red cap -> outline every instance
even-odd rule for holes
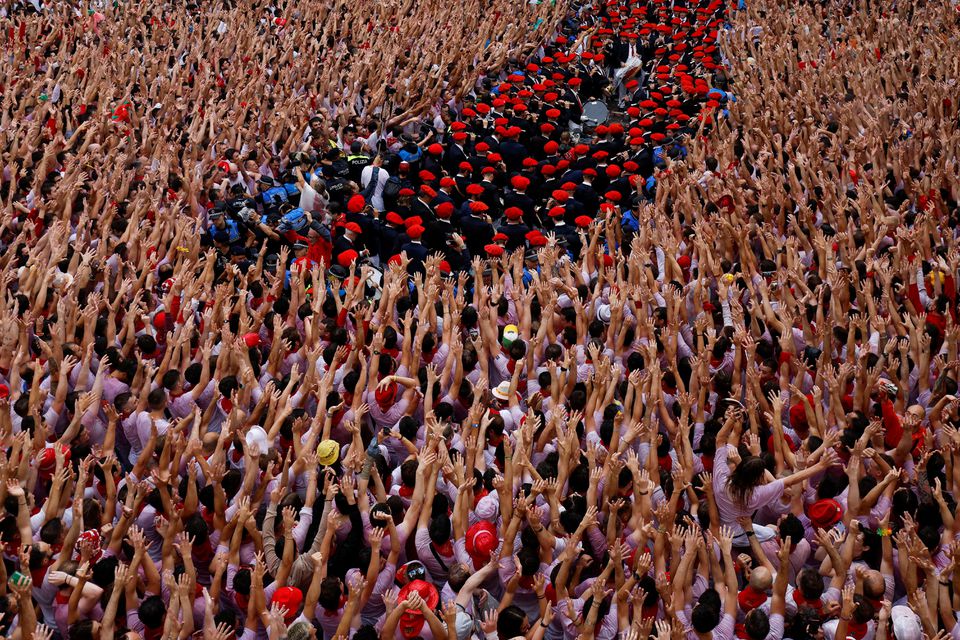
[[[591,224],[592,220],[589,216],[582,215],[575,218],[574,222],[578,227],[585,228]]]
[[[456,185],[455,179],[445,176],[441,178],[439,183],[441,188],[448,187],[452,187]]]
[[[398,195],[402,197],[409,197],[415,195],[415,193],[412,189],[408,188],[404,188],[400,190]]]
[[[470,203],[469,207],[472,212],[484,212],[490,210],[487,204],[481,201],[475,201]]]
[[[522,218],[523,214],[522,210],[517,207],[510,207],[505,210],[504,214],[508,220],[517,220]]]
[[[375,398],[378,404],[383,405],[391,404],[396,398],[398,391],[398,386],[396,382],[391,381],[388,385],[382,387],[378,386],[375,391]]]
[[[422,580],[413,580],[403,587],[400,591],[397,598],[398,603],[406,602],[412,592],[416,592],[424,601],[428,609],[435,610],[440,600],[438,591],[435,586]],[[419,636],[425,622],[422,611],[418,609],[408,609],[402,614],[399,625],[401,635],[406,638],[413,638]]]
[[[495,244],[489,244],[484,247],[485,251],[489,257],[498,257],[502,256],[504,252],[504,248],[502,246]]]
[[[482,186],[478,184],[471,184],[466,187],[466,191],[467,195],[473,196],[482,194],[484,190]]]
[[[569,192],[562,190],[554,190],[551,195],[553,199],[561,203],[566,202],[569,198]]]
[[[841,505],[836,500],[830,499],[820,499],[809,506],[807,510],[807,514],[813,526],[817,528],[828,529],[841,520],[843,512]]]
[[[498,537],[496,527],[490,522],[485,520],[481,520],[470,527],[467,532],[465,542],[467,551],[474,559],[478,559],[484,561],[488,560],[498,544]]]
[[[437,156],[442,155],[443,149],[441,145],[437,143],[435,143],[428,146],[427,151],[429,154]]]
[[[279,604],[282,608],[286,609],[285,621],[289,622],[296,618],[299,614],[299,609],[303,601],[303,595],[300,589],[293,587],[285,586],[277,589],[274,593],[271,600],[271,604]]]
[[[403,225],[404,222],[401,216],[395,212],[392,211],[387,213],[386,217],[386,221],[391,224],[398,225]]]
[[[604,198],[613,202],[618,202],[621,200],[622,196],[620,192],[611,190],[604,194]]]
[[[356,234],[362,234],[362,229],[357,222],[350,222],[345,225],[345,229]]]
[[[566,209],[561,206],[553,206],[548,212],[548,216],[552,218],[557,218],[562,217],[566,214]]]
[[[458,164],[458,169],[462,171],[472,171],[473,169],[472,165],[469,162],[463,161]]]
[[[447,201],[439,203],[436,207],[435,211],[438,217],[445,219],[450,218],[454,210],[454,203]]]
[[[559,144],[555,141],[548,141],[544,146],[544,152],[549,155],[556,154],[559,149]]]
[[[337,261],[340,266],[347,268],[358,258],[358,253],[352,249],[348,249],[339,254]]]

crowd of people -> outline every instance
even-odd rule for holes
[[[306,2],[236,0],[214,3],[49,3],[14,0],[3,5],[0,216],[0,635],[17,640],[545,639],[720,640],[960,640],[960,427],[958,290],[960,239],[960,9],[956,2],[644,0]]]

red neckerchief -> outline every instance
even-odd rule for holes
[[[672,458],[669,454],[662,457],[658,457],[660,467],[668,471],[672,471]]]
[[[762,605],[769,598],[765,592],[757,591],[753,587],[748,585],[745,589],[740,592],[737,597],[741,610],[746,613]]]
[[[793,589],[793,598],[798,608],[806,606],[812,608],[817,611],[817,613],[822,615],[822,605],[823,607],[822,599],[810,600],[806,599],[802,594],[799,589]]]
[[[406,498],[410,498],[414,492],[414,488],[405,485],[401,485],[398,491],[400,496]]]
[[[511,376],[514,374],[518,363],[518,361],[510,358],[507,363],[507,369]],[[518,382],[517,388],[518,392],[523,393],[526,389],[526,381],[525,377],[521,377],[521,378]]]
[[[700,457],[702,465],[705,470],[709,472],[713,472],[714,466],[714,460],[713,456],[701,455]]]
[[[453,557],[454,553],[452,544],[449,540],[442,544],[438,544],[434,542],[431,543],[436,551],[440,554],[445,557]]]
[[[857,640],[861,640],[867,635],[867,623],[857,623],[852,620],[848,622],[848,629],[847,634],[852,637],[856,638]]]

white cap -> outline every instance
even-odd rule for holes
[[[899,605],[891,608],[891,620],[893,624],[893,632],[896,640],[921,640],[922,634],[920,622],[919,618],[909,606]]]
[[[245,437],[245,443],[248,448],[253,446],[255,444],[261,453],[265,453],[271,448],[268,442],[267,434],[263,428],[255,425],[249,429]]]

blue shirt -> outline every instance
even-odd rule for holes
[[[221,229],[212,223],[208,229],[208,233],[212,238],[218,231],[223,231],[229,234],[229,243],[233,244],[240,241],[240,233],[237,225],[232,219],[225,219],[225,226]]]

